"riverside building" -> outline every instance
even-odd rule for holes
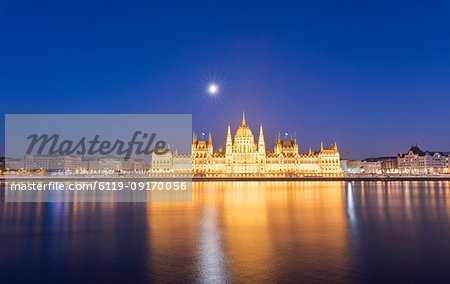
[[[233,136],[229,124],[227,132],[225,151],[215,151],[210,134],[208,140],[199,140],[194,132],[190,157],[173,153],[165,155],[152,155],[152,172],[168,171],[177,172],[174,165],[186,163],[186,159],[191,162],[191,171],[194,176],[217,177],[249,177],[256,176],[269,177],[320,176],[333,177],[342,176],[343,172],[340,165],[340,155],[336,143],[331,143],[331,147],[325,148],[322,143],[320,151],[314,151],[310,148],[308,153],[299,153],[299,149],[296,136],[288,140],[282,140],[279,134],[276,139],[273,152],[266,150],[262,124],[259,130],[259,135],[257,143],[251,130],[246,123],[245,114],[243,114],[242,123]],[[183,162],[177,161],[182,158]]]
[[[444,174],[448,173],[449,161],[450,157],[450,153],[438,152],[426,151],[422,151],[417,145],[413,146],[412,144],[410,149],[406,154],[399,153],[397,157],[398,163],[399,173],[407,175],[417,175],[440,174]]]

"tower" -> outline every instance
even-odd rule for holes
[[[294,131],[294,138],[293,143],[294,151],[297,155],[298,153],[298,146],[296,137],[296,133]]]
[[[195,155],[195,151],[197,142],[197,137],[195,132],[193,132],[193,138],[191,150],[192,155]]]
[[[261,154],[265,154],[265,144],[264,140],[263,131],[262,124],[260,127],[260,132],[258,146],[258,152]]]
[[[228,123],[228,129],[226,141],[226,155],[230,155],[232,152],[232,138],[231,133],[230,126]]]
[[[266,158],[265,143],[264,138],[262,125],[260,125],[260,130],[258,146],[259,160],[259,166],[260,164],[259,171],[260,173],[264,173],[265,171]]]
[[[211,133],[209,132],[208,144],[207,148],[208,146],[208,153],[211,155],[213,155],[213,148],[211,136]]]
[[[276,137],[276,143],[274,149],[274,153],[278,155],[279,154],[282,152],[281,137],[279,132],[277,139]]]

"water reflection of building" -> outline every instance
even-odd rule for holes
[[[208,140],[199,140],[194,132],[192,147],[192,171],[194,175],[207,176],[342,176],[342,171],[340,164],[340,157],[336,142],[331,144],[331,148],[324,148],[322,143],[320,151],[311,151],[311,148],[308,153],[299,153],[299,149],[296,134],[288,140],[282,140],[280,134],[276,139],[274,152],[266,151],[265,141],[261,125],[258,142],[256,144],[252,131],[246,124],[245,115],[243,115],[242,123],[233,137],[229,125],[226,141],[225,151],[214,151],[211,135]],[[173,166],[179,163],[180,159],[187,159],[188,157],[175,154],[169,155],[153,155],[152,160],[152,170],[156,171],[173,170]]]
[[[295,272],[304,275],[322,275],[331,271],[346,271],[344,259],[350,259],[348,223],[345,208],[345,182],[325,182],[255,182],[215,183],[214,199],[209,205],[220,206],[223,216],[223,227],[226,244],[227,255],[233,256],[234,279],[250,279],[255,283],[274,282],[280,282],[276,275],[283,275],[283,279],[287,282],[309,282],[301,280]],[[323,266],[323,255],[328,257],[327,265]],[[204,199],[210,192],[202,193]],[[309,257],[298,257],[305,254]]]

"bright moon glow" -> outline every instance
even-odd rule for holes
[[[209,93],[214,95],[215,94],[218,92],[218,86],[215,84],[210,84],[208,88],[208,91]]]

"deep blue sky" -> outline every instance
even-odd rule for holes
[[[246,111],[247,121],[257,136],[260,122],[264,125],[266,143],[272,146],[277,132],[297,132],[301,150],[320,147],[320,141],[337,140],[342,156],[350,148],[352,159],[394,154],[408,149],[411,143],[418,143],[423,149],[450,151],[450,1],[275,1],[271,2],[217,1],[40,1],[0,0],[0,80],[1,132],[4,136],[4,113],[193,113],[193,129],[200,133],[211,130],[215,144],[224,145],[227,125],[230,121],[234,132],[240,122],[242,109]],[[214,77],[219,83],[221,91],[217,98],[209,98],[205,91],[208,81]]]

